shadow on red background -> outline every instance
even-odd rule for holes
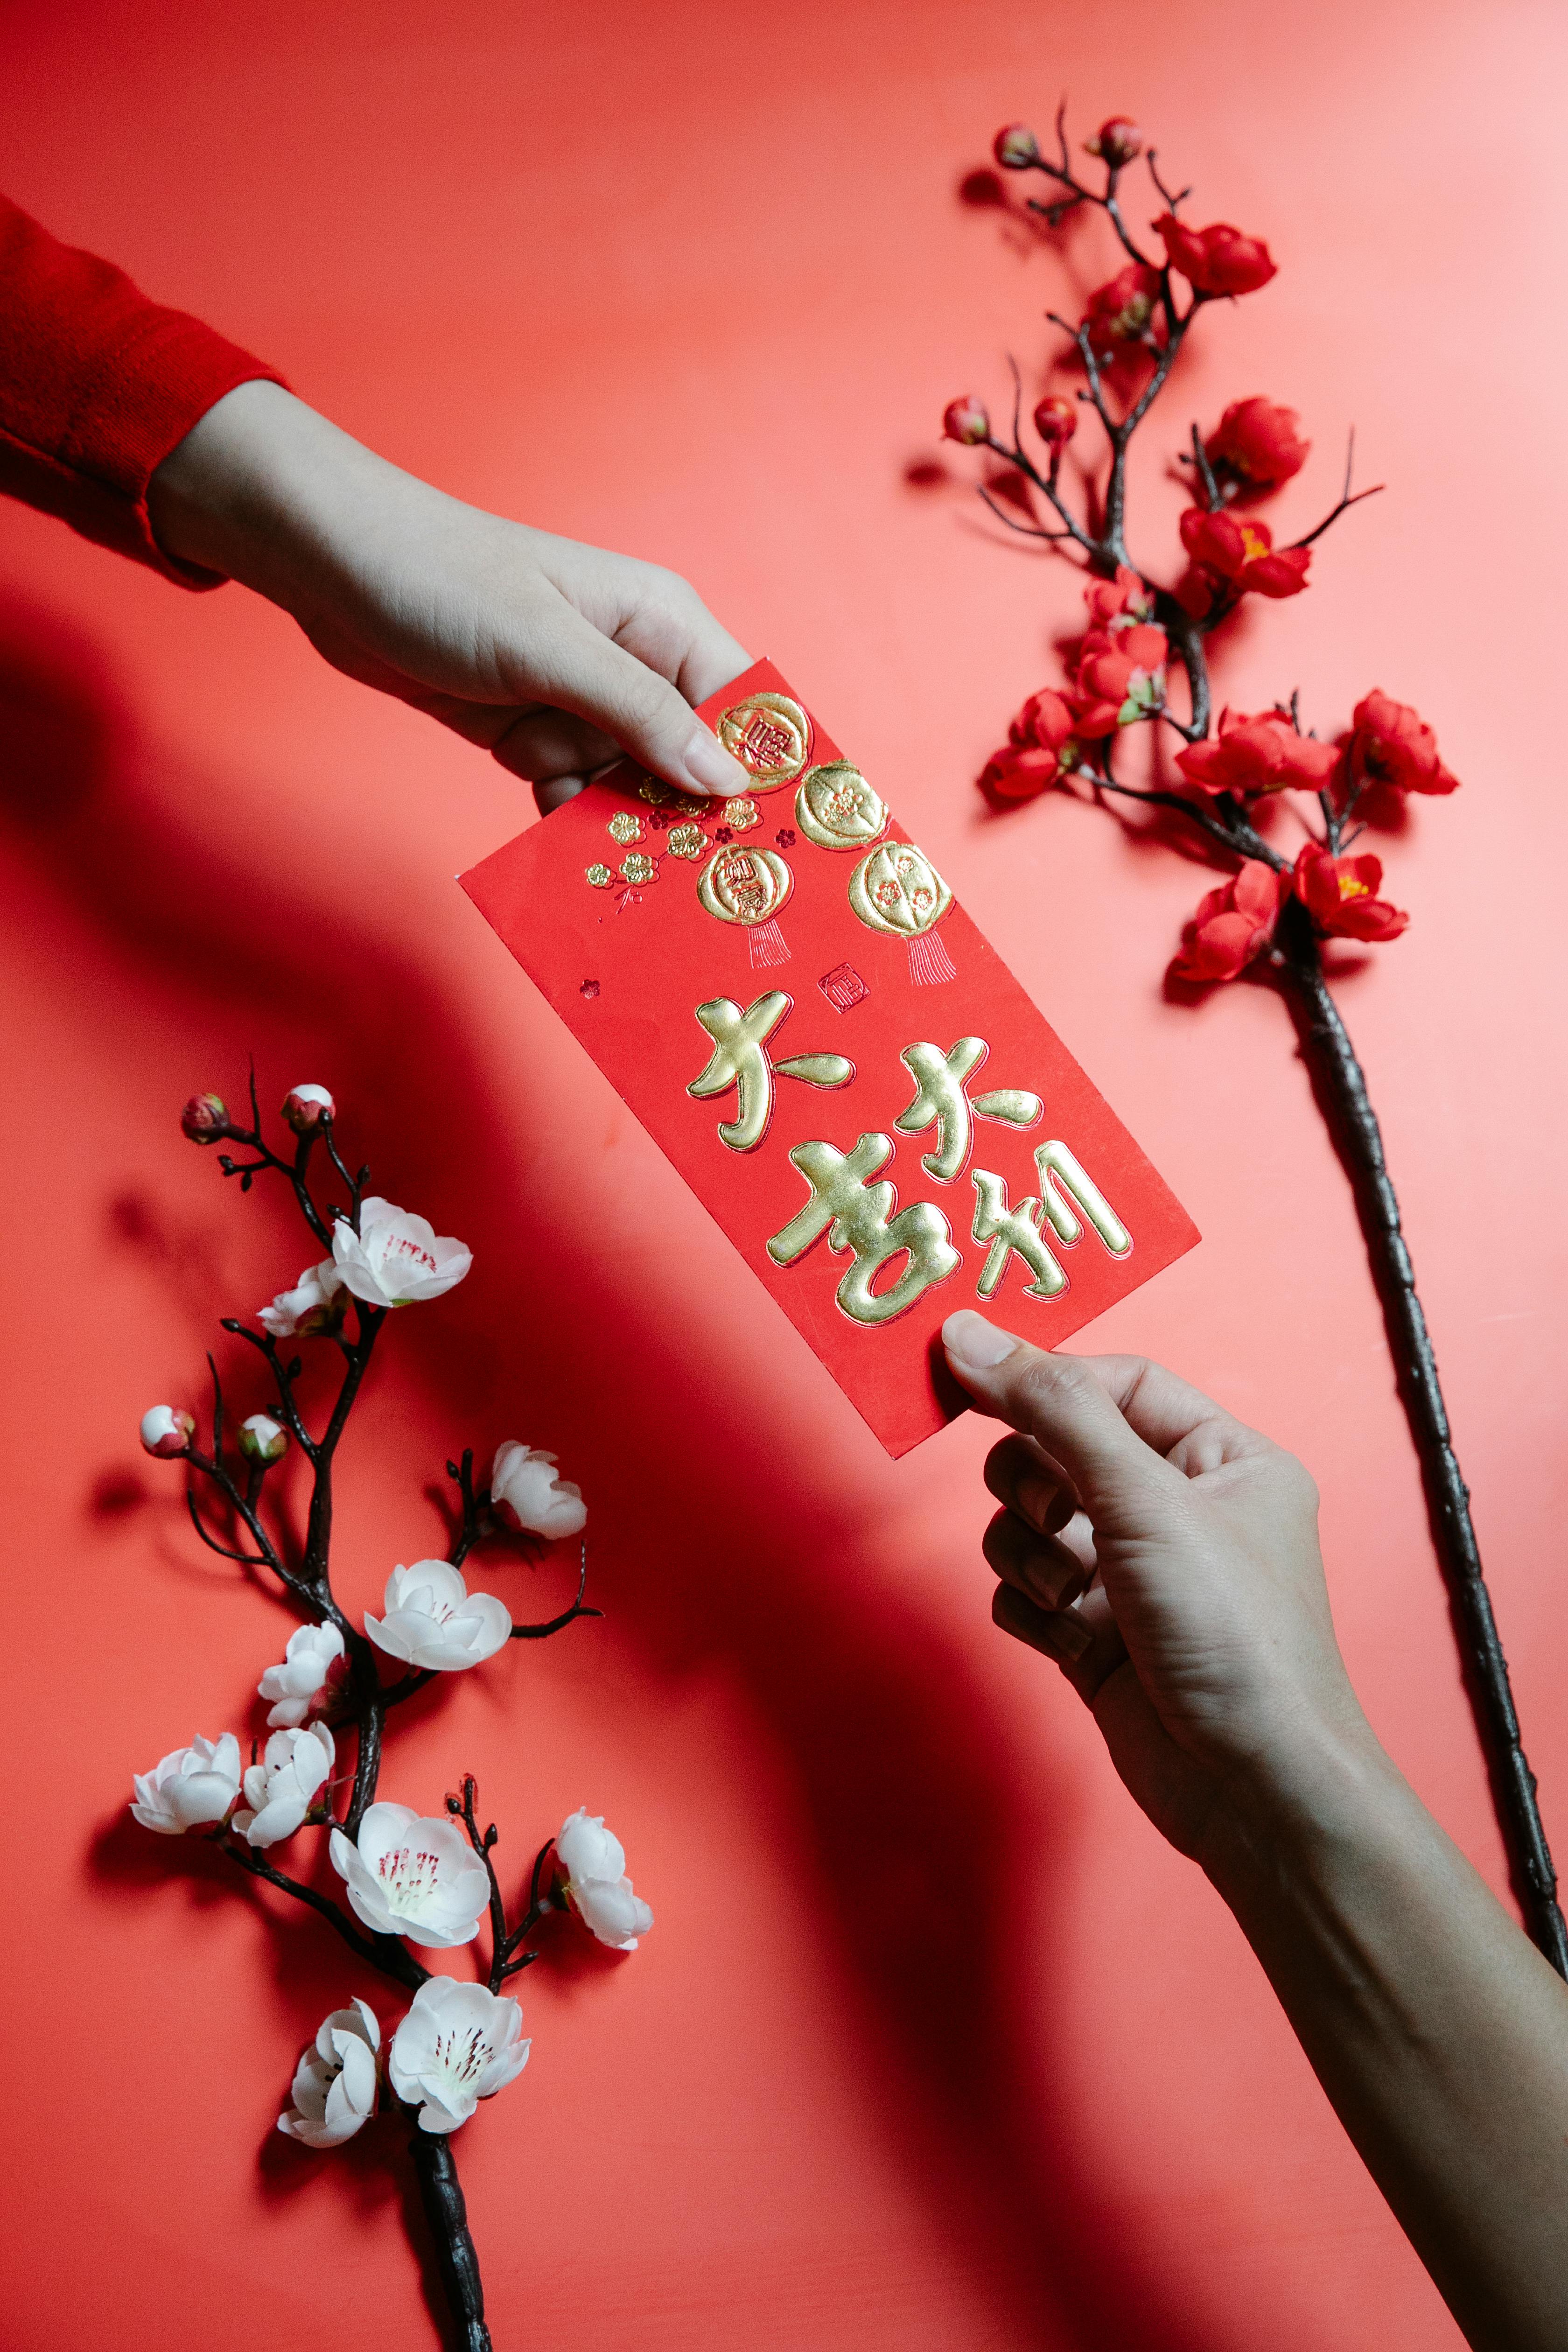
[[[856,1990],[863,2054],[889,2133],[924,2198],[930,2226],[1005,2315],[1010,2344],[1072,2342],[1085,2352],[1200,2352],[1206,2337],[1160,2286],[1131,2223],[1079,2166],[1064,2116],[1035,2088],[1039,2011],[1051,2009],[1051,1952],[1016,1909],[1009,1858],[1038,1828],[1020,1818],[999,1727],[981,1690],[912,1611],[893,1621],[855,1572],[857,1530],[833,1491],[798,1485],[788,1540],[772,1540],[754,1495],[773,1481],[764,1424],[747,1399],[721,1394],[652,1320],[628,1345],[584,1363],[600,1426],[612,1427],[638,1518],[600,1540],[593,1594],[662,1675],[713,1660],[733,1673],[788,1756],[815,1840],[815,1909]],[[354,1145],[402,1198],[437,1200],[453,1192],[453,1102],[462,1110],[462,1231],[495,1275],[398,1339],[435,1402],[438,1432],[479,1426],[503,1375],[516,1386],[515,1340],[547,1302],[518,1260],[514,1172],[500,1154],[489,1081],[459,1022],[411,956],[399,956],[346,904],[230,868],[181,832],[137,787],[144,751],[134,722],[95,647],[34,609],[0,604],[0,733],[11,748],[4,783],[7,856],[42,873],[87,916],[135,982],[175,983],[230,1013],[237,1064],[255,1024],[285,1034],[289,1070],[326,1068],[355,1106]],[[342,1989],[327,1931],[240,1885],[210,1846],[145,1839],[119,1816],[92,1841],[88,1867],[107,1891],[167,1883],[173,1862],[184,1874],[194,1917],[237,1894],[266,1915],[279,1992],[319,2016]],[[584,1233],[559,1238],[584,1330],[627,1329],[639,1307]],[[183,1250],[142,1207],[121,1237],[184,1286]],[[351,2209],[395,2194],[369,2144],[333,2174]],[[291,2196],[305,2168],[279,2137],[259,2158],[267,2195]],[[95,1507],[123,1517],[142,1494],[122,1468],[103,1469]],[[681,1477],[678,1454],[699,1428],[702,1475]],[[122,1025],[128,1008],[104,989],[100,1017]],[[102,1172],[111,1195],[124,1191],[111,1157]],[[225,793],[223,778],[205,777],[191,792]]]

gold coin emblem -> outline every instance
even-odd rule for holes
[[[668,837],[668,846],[670,853],[680,858],[694,859],[703,856],[709,848],[708,836],[700,825],[684,823],[671,826]]]
[[[614,840],[624,846],[641,841],[645,837],[646,828],[642,818],[627,811],[619,811],[608,820],[606,830]]]
[[[585,868],[585,878],[590,885],[601,888],[610,887],[616,878],[609,866],[600,862],[595,862]]]
[[[646,885],[657,878],[658,868],[655,860],[641,852],[633,852],[624,859],[619,869],[622,879],[629,885]]]
[[[952,904],[952,891],[921,852],[910,843],[888,842],[871,852],[855,869],[848,883],[849,904],[856,916],[870,929],[913,939],[934,928]]]
[[[793,890],[793,873],[784,858],[771,850],[735,845],[720,848],[709,862],[699,880],[698,894],[704,909],[722,921],[748,926],[761,925],[777,916]]]
[[[889,816],[885,803],[855,766],[846,761],[811,767],[800,783],[795,795],[796,824],[809,841],[830,851],[861,848],[875,841],[886,828]]]
[[[727,802],[723,810],[722,822],[735,831],[747,831],[761,824],[761,812],[754,800],[748,797],[737,797]]]
[[[801,706],[791,698],[773,692],[759,692],[742,700],[720,716],[715,731],[721,742],[749,771],[759,791],[769,792],[795,780],[806,764],[811,738],[810,722]]]

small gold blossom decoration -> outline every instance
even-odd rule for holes
[[[606,829],[611,837],[623,847],[645,839],[646,829],[643,819],[628,811],[619,811],[608,820]]]
[[[611,887],[616,877],[610,867],[600,862],[595,862],[585,868],[585,878],[589,884],[597,888]]]
[[[699,824],[683,823],[671,827],[668,838],[668,852],[679,857],[686,859],[696,859],[704,856],[708,847],[708,837]]]
[[[723,813],[723,822],[738,832],[751,829],[761,823],[761,813],[755,802],[748,797],[743,796],[731,799],[726,803]]]
[[[654,859],[641,852],[634,852],[623,860],[619,869],[621,877],[628,885],[645,886],[657,878],[658,867]]]

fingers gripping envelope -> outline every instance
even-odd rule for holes
[[[1194,1246],[1194,1223],[881,797],[770,664],[760,663],[702,707],[700,714],[751,775],[751,791],[724,803],[687,797],[626,761],[461,878],[468,894],[893,1455],[942,1427],[963,1402],[940,1365],[939,1326],[955,1307],[979,1305],[1044,1346],[1057,1343]]]

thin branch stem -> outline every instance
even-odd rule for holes
[[[533,1640],[549,1638],[580,1617],[603,1617],[603,1611],[584,1603],[587,1570],[587,1545],[584,1538],[580,1553],[580,1575],[576,1596],[568,1609],[552,1620],[540,1623],[526,1625],[513,1624],[510,1638]]]
[[[336,1903],[285,1874],[241,1840],[232,1836],[217,1840],[221,1851],[242,1869],[294,1897],[323,1918],[358,1956],[405,1987],[415,1990],[429,1975],[396,1937],[363,1934]]]
[[[518,1948],[542,1917],[557,1907],[548,1895],[541,1895],[540,1885],[544,1864],[555,1843],[552,1838],[545,1841],[536,1855],[531,1874],[529,1906],[523,1917],[507,1937],[505,1948],[505,1964],[500,1972],[502,1979],[530,1965],[539,1955],[531,1952],[519,1952]]]
[[[481,1493],[476,1492],[473,1477],[473,1451],[472,1447],[464,1449],[458,1463],[447,1462],[447,1475],[459,1486],[460,1516],[458,1528],[448,1553],[448,1560],[453,1567],[460,1569],[481,1531],[481,1515],[489,1499],[488,1489]]]
[[[490,1853],[500,1838],[496,1825],[491,1822],[481,1835],[477,1821],[477,1780],[471,1773],[464,1776],[459,1797],[448,1794],[446,1801],[447,1811],[461,1820],[472,1848],[483,1864],[489,1884],[489,1909],[491,1931],[492,1954],[488,1983],[491,1994],[498,1992],[502,1979],[509,1942],[504,1904]]]
[[[1223,503],[1220,491],[1211,467],[1199,426],[1194,420],[1191,428],[1191,436],[1194,466],[1203,488],[1205,506],[1210,512],[1216,510]]]
[[[1381,493],[1386,486],[1380,484],[1352,494],[1351,488],[1353,468],[1354,430],[1352,426],[1349,436],[1346,464],[1341,497],[1331,509],[1311,531],[1289,545],[1296,550],[1308,548],[1329,529],[1350,508],[1366,499]]]
[[[185,1496],[190,1518],[196,1533],[205,1545],[216,1553],[233,1561],[251,1567],[266,1567],[269,1564],[264,1555],[258,1553],[253,1554],[236,1549],[218,1541],[209,1531],[201,1518],[194,1488],[187,1484]]]

